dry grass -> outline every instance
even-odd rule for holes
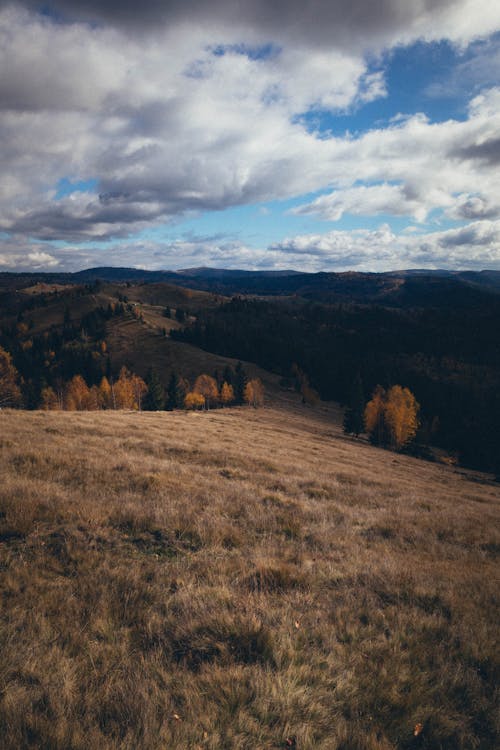
[[[288,747],[330,750],[388,750],[418,748],[461,750],[496,748],[495,680],[498,676],[498,486],[453,470],[384,452],[342,437],[327,415],[297,408],[160,414],[3,412],[0,451],[0,548],[1,606],[0,748],[33,748],[256,749]]]

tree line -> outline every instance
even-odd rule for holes
[[[213,376],[203,373],[196,378],[192,388],[188,380],[172,372],[165,389],[155,368],[149,368],[146,380],[122,366],[117,378],[102,376],[99,383],[89,384],[81,374],[77,374],[67,381],[59,380],[54,386],[46,385],[41,390],[39,408],[47,410],[83,411],[102,410],[141,410],[154,411],[180,409],[199,410],[246,404],[256,407],[262,406],[264,402],[264,388],[260,379],[249,377],[240,361],[234,369],[228,365],[220,376],[217,371]],[[23,408],[23,401],[19,374],[9,353],[0,346],[0,407]]]

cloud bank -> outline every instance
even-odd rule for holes
[[[463,47],[500,29],[500,7],[484,0],[420,0],[415,2],[352,0],[306,3],[291,1],[237,3],[192,1],[129,3],[58,0],[42,16],[33,3],[0,3],[0,234],[0,263],[5,267],[73,266],[98,259],[88,243],[99,242],[123,256],[129,251],[128,264],[157,263],[158,246],[133,240],[139,231],[176,223],[195,212],[220,211],[229,207],[286,199],[321,190],[327,193],[296,208],[294,213],[336,223],[344,216],[392,215],[423,223],[437,210],[447,219],[486,227],[499,218],[500,87],[475,95],[464,118],[434,124],[418,113],[356,135],[335,136],[309,127],[306,116],[312,112],[344,113],[387,95],[383,71],[377,62],[385,51],[416,40],[448,40]],[[376,256],[362,253],[359,245],[375,241],[367,229],[345,234],[326,230],[322,243],[331,254],[309,252],[312,265],[321,257],[326,267]],[[228,243],[210,251],[218,265],[277,263],[290,257],[290,248],[302,246],[303,236],[257,251]],[[500,264],[500,248],[483,245],[485,262]],[[97,189],[58,190],[63,179],[75,185],[94,181]],[[185,258],[177,264],[172,244],[161,255],[166,265],[187,266]],[[182,241],[175,249],[190,258],[191,244]],[[433,239],[436,258],[446,259]],[[385,258],[384,242],[378,242],[380,259]],[[199,264],[205,247],[198,244]]]

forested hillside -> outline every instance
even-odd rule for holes
[[[367,400],[377,383],[387,387],[399,382],[411,388],[421,406],[422,427],[419,439],[457,452],[464,464],[493,471],[498,470],[500,409],[500,297],[479,294],[479,304],[460,306],[447,305],[400,309],[370,305],[328,305],[291,301],[236,298],[212,311],[203,313],[183,330],[171,333],[178,340],[187,341],[214,352],[250,360],[283,376],[285,384],[296,364],[305,374],[323,399],[348,402],[353,379],[360,374]]]
[[[202,372],[214,376],[220,390],[223,386],[222,373],[226,367],[235,367],[238,359],[263,367],[263,371],[249,365],[249,378],[262,377],[275,389],[280,378],[282,390],[307,387],[306,400],[314,402],[316,391],[322,399],[349,404],[354,380],[360,377],[365,404],[378,384],[386,389],[398,384],[412,391],[420,407],[420,428],[411,449],[429,457],[428,445],[440,447],[464,465],[500,474],[500,336],[500,296],[496,291],[497,276],[493,272],[482,274],[329,274],[259,274],[199,269],[178,273],[179,278],[192,285],[231,288],[249,284],[260,290],[272,287],[272,296],[241,295],[231,298],[157,281],[160,273],[132,272],[134,280],[104,282],[94,278],[100,270],[109,277],[126,278],[130,269],[98,269],[73,275],[2,275],[0,286],[0,346],[10,354],[18,373],[23,407],[39,408],[46,388],[56,390],[76,376],[82,376],[89,388],[98,388],[103,378],[116,382],[124,366],[145,380],[151,367],[155,367],[165,389],[172,375],[194,382]],[[294,288],[294,295],[280,296],[275,292]]]

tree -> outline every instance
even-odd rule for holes
[[[186,409],[192,409],[190,410],[200,409],[204,408],[205,404],[205,399],[203,395],[197,392],[191,391],[186,394],[184,401],[184,405]]]
[[[12,362],[12,356],[0,346],[0,407],[9,407],[20,406],[22,402],[21,393],[18,383],[19,376],[17,371]]]
[[[133,373],[130,377],[131,385],[134,398],[134,403],[132,408],[137,409],[141,412],[144,396],[147,394],[148,388],[144,380],[139,376]]]
[[[121,367],[119,378],[112,388],[112,396],[114,400],[113,407],[117,409],[141,409],[142,401],[143,397],[147,390],[147,387],[143,379],[136,375],[129,372],[126,367]]]
[[[165,394],[164,389],[157,372],[153,367],[150,366],[146,379],[147,392],[144,399],[144,409],[150,411],[156,411],[163,410],[165,405]]]
[[[69,411],[79,411],[86,410],[89,396],[89,389],[84,379],[81,375],[75,375],[66,386],[64,396],[64,408]]]
[[[220,395],[220,400],[223,405],[228,405],[234,401],[234,392],[233,387],[224,381],[221,388]]]
[[[103,376],[100,383],[99,388],[99,397],[101,408],[108,409],[113,408],[113,400],[112,389],[110,384],[106,376]]]
[[[196,379],[193,391],[203,396],[206,407],[208,410],[210,407],[210,403],[216,401],[219,395],[217,383],[214,378],[206,374],[202,374]]]
[[[49,386],[42,389],[41,394],[41,403],[40,405],[43,410],[59,410],[63,407],[58,397],[52,387]]]
[[[232,385],[233,385],[236,402],[238,404],[242,404],[245,400],[244,395],[245,391],[245,387],[247,383],[248,377],[240,360],[236,366],[234,374],[234,379]]]
[[[385,411],[385,419],[389,435],[390,445],[394,450],[400,450],[414,438],[417,432],[419,424],[418,418],[418,414],[420,407],[410,390],[399,385],[395,385],[389,391],[387,395],[387,401]]]
[[[261,380],[257,378],[251,380],[246,384],[244,394],[244,402],[256,408],[264,404],[264,389]]]
[[[385,436],[386,432],[384,418],[384,414],[386,398],[386,394],[385,390],[382,386],[377,385],[373,393],[372,398],[366,405],[364,415],[365,430],[369,436],[372,443],[379,445],[385,444]]]
[[[226,365],[223,372],[222,377],[222,381],[225,382],[229,385],[234,386],[235,380],[235,374],[233,369],[230,365]]]
[[[310,386],[308,376],[300,368],[297,364],[293,364],[291,370],[295,383],[295,390],[302,395],[302,403],[314,406],[319,402],[320,398],[316,390]]]
[[[135,396],[130,373],[126,367],[121,367],[120,374],[118,380],[114,384],[112,389],[114,398],[114,408],[119,409],[134,409],[135,400]]]
[[[100,391],[99,386],[93,385],[89,390],[88,394],[84,402],[84,406],[86,410],[98,410],[101,408]]]
[[[352,385],[349,401],[344,415],[343,426],[344,433],[353,434],[358,437],[360,433],[364,431],[364,409],[365,405],[363,387],[360,375],[357,373]]]
[[[379,384],[375,390],[371,400],[367,403],[364,414],[366,431],[374,444],[389,447],[395,450],[400,450],[415,437],[419,424],[418,419],[419,405],[410,390],[399,385],[392,386],[387,393]]]
[[[172,372],[167,388],[167,393],[166,406],[167,410],[171,410],[181,408],[183,408],[185,396],[189,390],[189,383],[178,375],[176,372]]]

